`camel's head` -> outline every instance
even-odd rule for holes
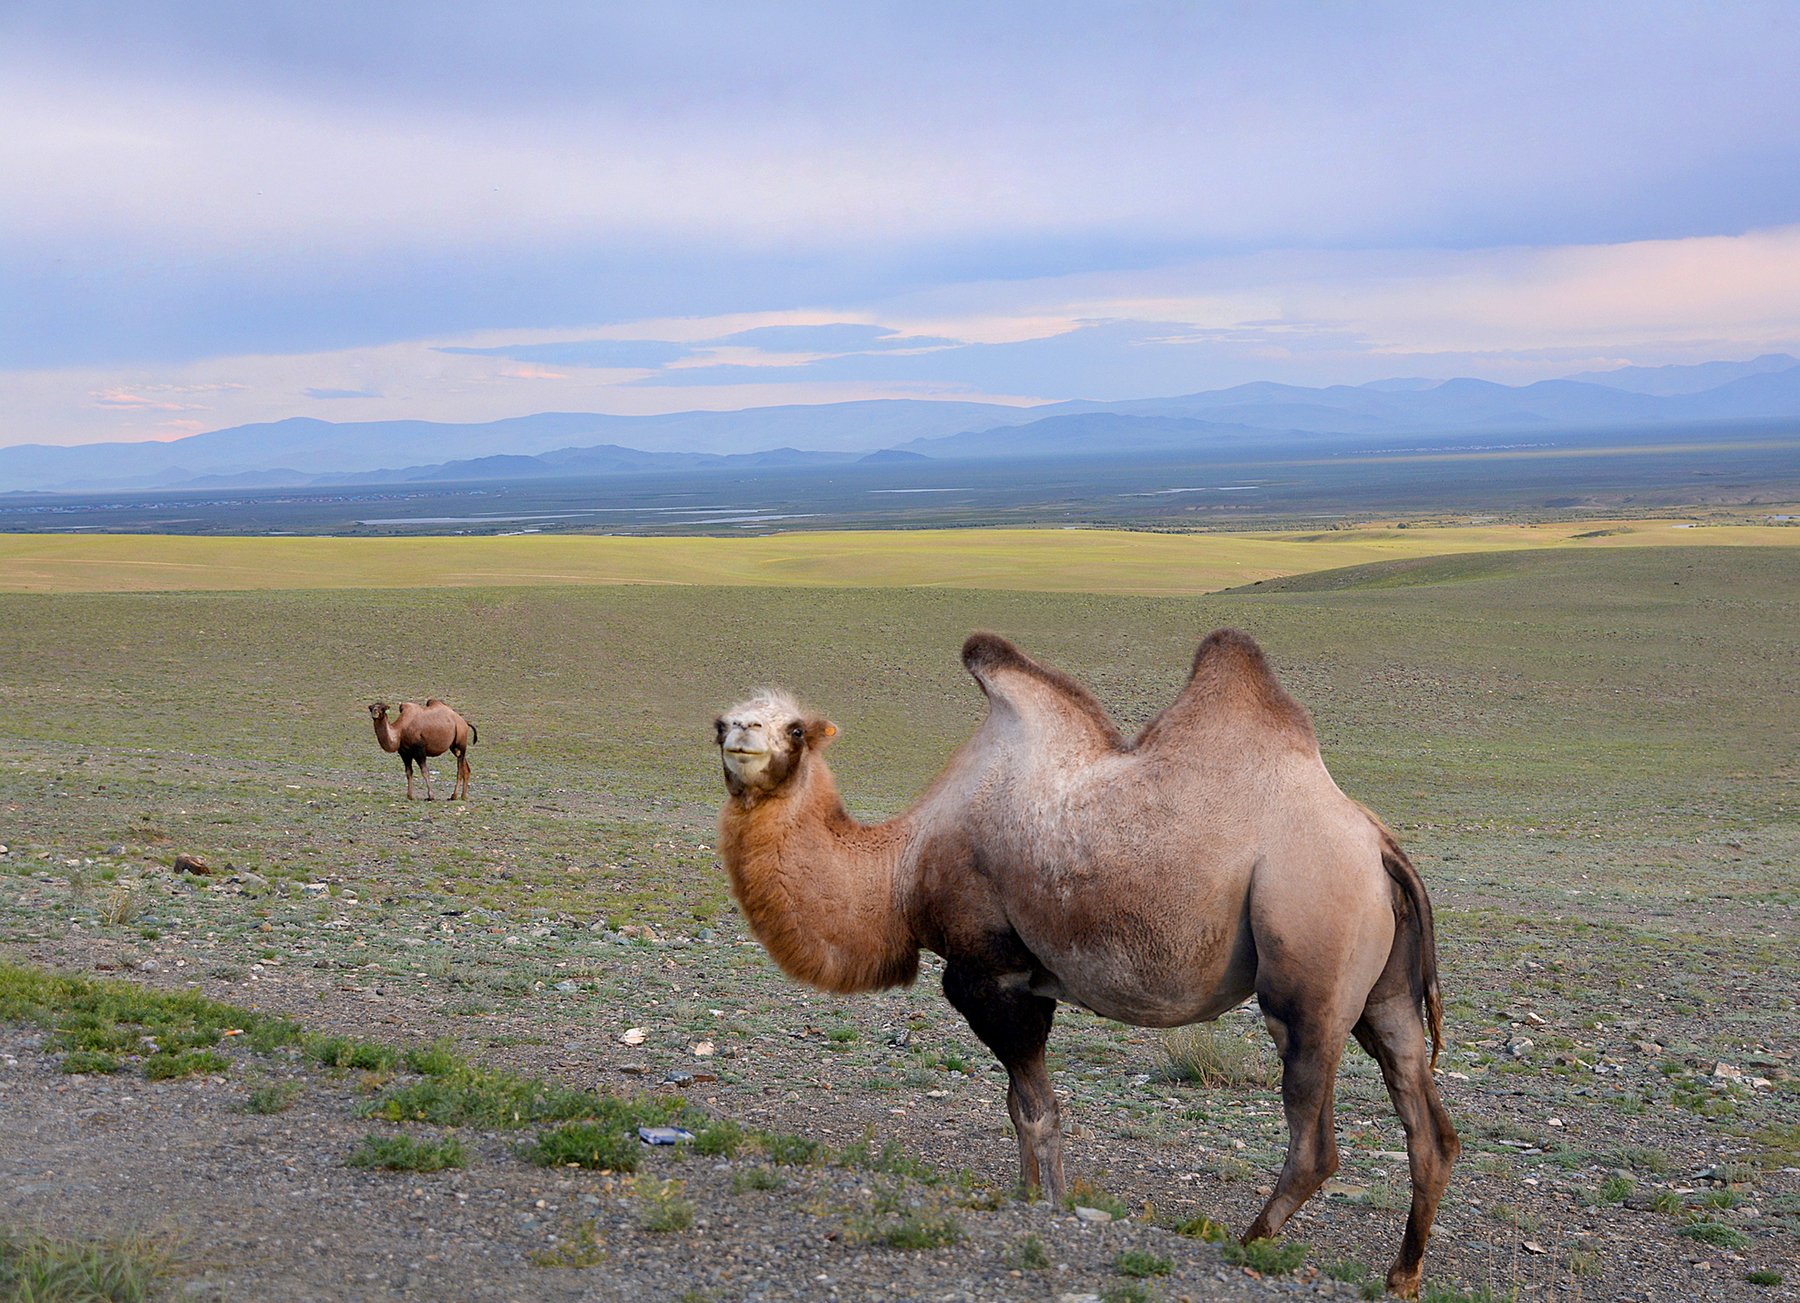
[[[836,733],[836,727],[821,718],[807,716],[789,696],[778,692],[764,691],[722,713],[714,722],[727,786],[733,796],[760,796],[775,792],[801,772],[807,754],[822,749]]]
[[[369,705],[368,710],[372,720],[379,722],[387,718],[390,706],[384,702],[377,702]]]

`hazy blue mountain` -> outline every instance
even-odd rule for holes
[[[572,413],[544,413],[494,422],[462,424],[415,421],[340,423],[300,418],[228,428],[167,442],[90,444],[71,447],[27,445],[0,448],[0,491],[156,487],[189,483],[202,477],[251,475],[281,469],[295,473],[287,484],[398,467],[422,468],[495,456],[534,456],[563,449],[606,444],[670,452],[731,454],[783,446],[861,454],[913,438],[995,426],[1032,418],[1031,410],[992,404],[906,400],[773,407],[734,412],[691,412],[639,417]]]
[[[1641,393],[1667,396],[1701,392],[1750,376],[1800,368],[1800,359],[1784,354],[1767,354],[1745,362],[1716,361],[1694,365],[1676,365],[1657,367],[1626,367],[1610,371],[1587,372],[1568,377],[1572,381],[1596,384]]]
[[[1800,420],[1800,363],[1782,354],[1749,361],[1619,372],[1511,386],[1467,378],[1311,388],[1264,381],[1177,396],[1108,403],[1077,401],[1022,408],[986,404],[891,400],[633,417],[551,412],[476,425],[401,421],[341,424],[304,418],[226,429],[166,443],[0,447],[0,491],[229,487],[604,476],[703,469],[804,467],[853,461],[863,456],[1000,459],[1318,443],[1324,449],[1388,439],[1425,440],[1483,435],[1543,437],[1561,432]]]

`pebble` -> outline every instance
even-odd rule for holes
[[[1073,1211],[1077,1219],[1085,1223],[1096,1224],[1104,1224],[1113,1221],[1113,1216],[1109,1211],[1083,1206],[1076,1206]]]

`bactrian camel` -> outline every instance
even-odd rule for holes
[[[389,704],[377,701],[368,707],[378,742],[384,751],[399,753],[406,767],[408,800],[414,799],[413,768],[416,763],[423,776],[428,800],[434,799],[427,759],[450,751],[456,756],[457,772],[451,799],[467,798],[471,771],[467,758],[467,747],[478,739],[476,728],[442,700],[431,698],[422,706],[409,701],[401,704],[397,721],[389,721]]]
[[[1337,1168],[1332,1097],[1342,1050],[1351,1035],[1377,1060],[1406,1133],[1413,1195],[1403,1243],[1386,1281],[1394,1292],[1416,1293],[1426,1241],[1460,1144],[1431,1077],[1442,1029],[1432,912],[1421,878],[1386,827],[1328,776],[1307,712],[1283,691],[1252,638],[1228,629],[1203,640],[1184,691],[1132,741],[1123,737],[1089,691],[991,633],[970,637],[962,661],[988,697],[985,721],[909,811],[869,826],[848,815],[822,752],[837,729],[774,691],[755,696],[716,719],[727,793],[719,849],[736,899],[753,933],[787,974],[826,991],[851,994],[911,983],[923,948],[944,957],[943,993],[1005,1067],[1024,1186],[1066,1199],[1059,1110],[1045,1067],[1045,1049],[1058,999],[1138,1027],[1172,1027],[1214,1019],[1255,995],[1280,1056],[1289,1148],[1277,1185],[1244,1238],[1272,1237]]]

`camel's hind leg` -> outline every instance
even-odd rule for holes
[[[468,799],[468,787],[471,771],[466,756],[466,747],[453,748],[457,765],[456,778],[451,799]]]
[[[974,966],[953,962],[946,967],[942,984],[947,999],[966,1019],[975,1033],[996,1055],[1009,1074],[1008,1109],[1019,1143],[1021,1182],[1027,1192],[1041,1189],[1053,1205],[1060,1205],[1068,1192],[1062,1162],[1060,1113],[1044,1060],[1056,1002],[1030,993]]]
[[[1353,1030],[1358,1042],[1378,1063],[1405,1130],[1413,1195],[1402,1247],[1391,1267],[1386,1284],[1394,1293],[1410,1297],[1418,1292],[1422,1260],[1438,1204],[1461,1146],[1454,1127],[1441,1102],[1431,1074],[1430,1057],[1416,1002],[1410,992],[1387,995],[1376,993]]]
[[[1274,999],[1259,993],[1266,1021],[1282,1061],[1282,1096],[1289,1136],[1286,1159],[1274,1192],[1242,1238],[1246,1241],[1275,1236],[1294,1213],[1338,1168],[1334,1121],[1334,1096],[1336,1075],[1349,1029],[1344,1019],[1329,1017],[1329,1011],[1310,1010],[1297,1002]]]

